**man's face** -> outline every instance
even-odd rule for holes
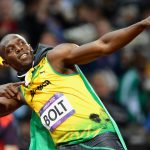
[[[5,47],[5,51],[4,56],[7,64],[8,64],[18,71],[23,71],[27,69],[31,66],[33,58],[33,55],[31,51],[33,49],[30,46],[23,38],[15,36],[11,40],[6,43]]]

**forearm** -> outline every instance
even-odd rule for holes
[[[100,41],[100,42],[104,43],[105,46],[106,44],[104,51],[105,49],[104,54],[108,54],[112,53],[117,50],[121,48],[130,42],[146,28],[146,24],[145,26],[142,20],[141,22],[139,22],[133,25],[126,28],[125,28],[111,32],[107,34],[106,34],[99,39]]]
[[[11,113],[17,109],[21,106],[24,104],[20,101],[19,101],[12,99],[8,99],[4,97],[0,97],[0,117],[7,115],[10,113]]]

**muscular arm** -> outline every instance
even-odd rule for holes
[[[124,46],[130,42],[145,29],[149,27],[150,27],[150,17],[147,18],[129,27],[114,31],[106,34],[97,40],[90,43],[85,44],[81,46],[78,46],[74,44],[64,44],[60,45],[53,49],[56,51],[49,52],[53,61],[55,57],[55,60],[57,60],[57,58],[61,61],[65,61],[63,62],[67,65],[78,64],[84,64],[92,61],[101,56],[110,54],[116,51]]]

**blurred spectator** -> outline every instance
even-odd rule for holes
[[[45,13],[45,11],[43,12],[43,10],[39,10],[39,8],[44,9],[40,7],[40,0],[25,0],[25,13],[20,22],[20,27],[21,31],[26,33],[27,36],[29,41],[34,48],[35,48],[43,31],[44,31],[46,25],[45,24],[45,19],[44,21],[45,14],[42,14]],[[40,11],[42,11],[42,13],[40,16]]]
[[[120,92],[119,96],[120,102],[127,110],[129,114],[131,123],[132,122],[137,122],[141,124],[144,122],[145,117],[144,108],[146,108],[146,104],[147,100],[148,97],[142,95],[145,93],[143,88],[142,85],[142,81],[146,80],[145,79],[145,74],[146,58],[140,52],[141,49],[138,49],[141,47],[136,47],[132,56],[132,60],[131,65],[125,73],[122,78],[120,88]]]
[[[111,20],[113,20],[113,19],[115,15],[118,7],[117,3],[118,5],[117,1],[119,0],[102,0],[101,3],[101,10],[102,8],[104,15],[105,13],[105,16]]]
[[[110,70],[96,70],[98,71],[94,72],[91,78],[91,83],[97,94],[102,100],[104,104],[109,103],[110,103],[111,100],[114,99],[114,94],[113,94],[116,90],[118,86],[118,83],[116,75]]]
[[[46,32],[43,32],[40,38],[40,43],[48,45],[56,46],[58,43],[57,39],[54,34],[53,34],[48,31],[44,31]]]
[[[77,8],[77,14],[78,18],[77,18],[79,23],[88,23],[97,21],[100,17],[101,19],[101,15],[100,11],[97,6],[96,6],[92,3],[88,4],[87,2],[82,2],[84,3],[80,3]]]
[[[110,23],[106,18],[101,18],[103,19],[99,19],[95,22],[95,26],[97,33],[97,37],[100,37],[109,32],[112,31],[112,27]]]
[[[124,27],[129,25],[133,23],[139,19],[137,16],[139,16],[139,8],[137,4],[127,4],[129,5],[124,5],[119,8],[118,12],[117,21],[116,19],[116,24],[120,27]]]
[[[13,116],[11,115],[10,115],[0,118],[0,150],[19,150],[18,146],[18,142],[17,129],[13,122]]]
[[[13,6],[12,8],[13,4],[13,0],[0,0],[0,38],[4,36],[4,35],[12,32],[16,32],[18,28],[17,22],[16,21],[13,17]]]

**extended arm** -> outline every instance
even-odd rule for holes
[[[97,58],[101,56],[110,54],[116,51],[124,46],[130,42],[145,29],[149,27],[150,27],[150,17],[147,18],[141,21],[126,28],[125,28],[108,33],[103,36],[97,40],[93,42],[85,44],[81,46],[78,46],[74,44],[64,44],[60,45],[55,48],[54,47],[55,52],[53,51],[49,53],[51,53],[50,55],[53,55],[54,52],[54,57],[52,56],[52,59],[55,58],[56,61],[57,57],[59,60],[62,59],[66,65],[79,64],[84,64],[96,59]]]
[[[130,26],[129,27],[114,31],[106,34],[97,40],[93,42],[78,47],[72,50],[70,50],[70,53],[66,59],[68,60],[66,62],[70,64],[82,64],[90,62],[92,60],[96,59],[96,58],[101,56],[110,54],[118,50],[130,42],[145,29],[149,27],[150,27],[150,17],[148,17],[148,18],[142,21]]]

